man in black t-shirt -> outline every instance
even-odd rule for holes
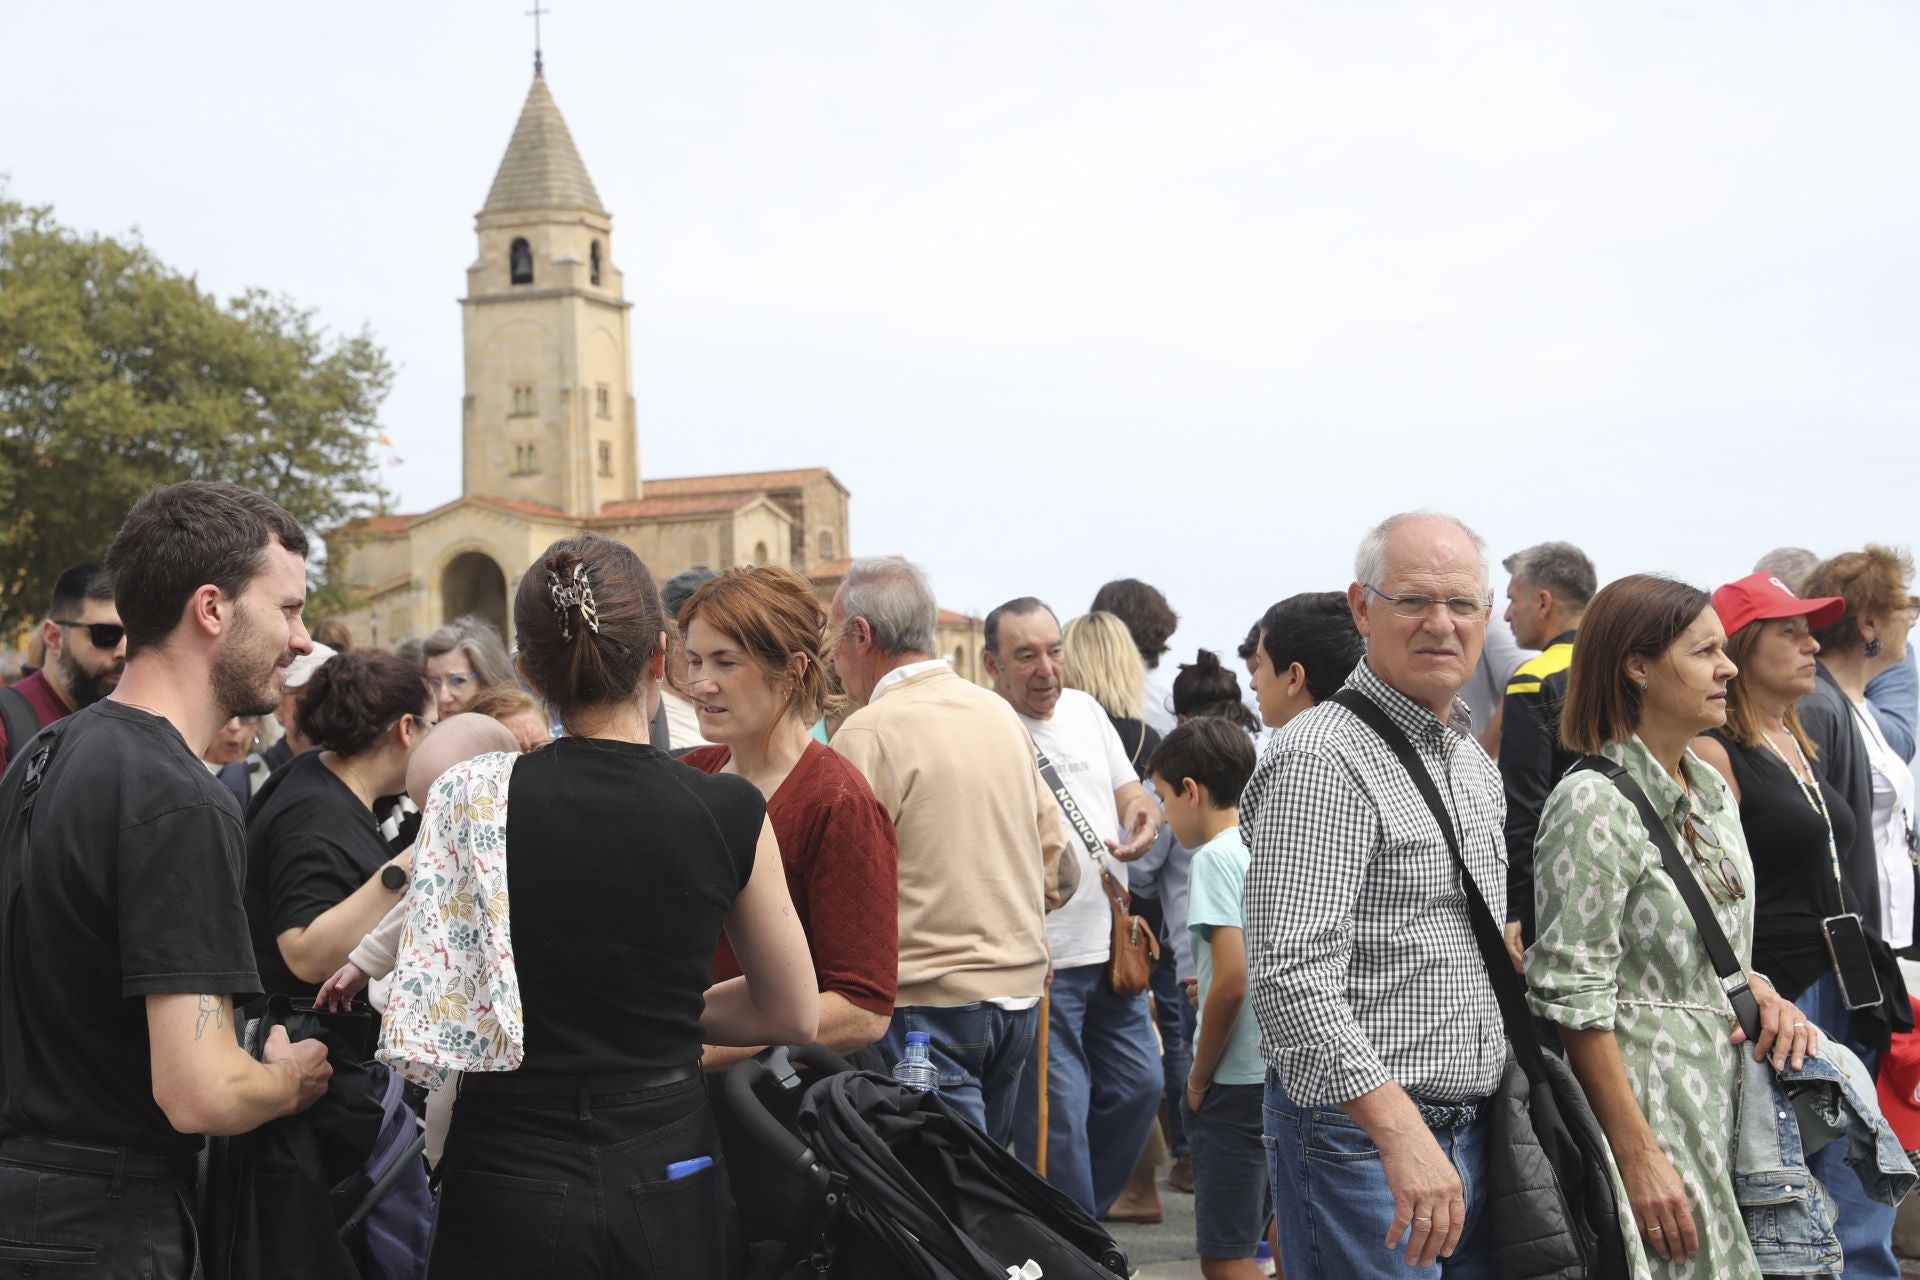
[[[107,558],[126,638],[128,663],[116,693],[23,744],[0,789],[0,1263],[85,1262],[90,1277],[187,1276],[195,1263],[184,1189],[204,1134],[237,1134],[310,1106],[324,1091],[330,1071],[320,1042],[290,1043],[277,1028],[258,1062],[240,1047],[233,1029],[232,997],[259,991],[242,899],[243,837],[239,807],[198,758],[226,718],[272,710],[285,666],[311,645],[302,623],[305,539],[299,525],[272,501],[229,485],[190,481],[156,490],[134,505]]]

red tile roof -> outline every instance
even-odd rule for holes
[[[937,620],[939,624],[956,626],[977,625],[981,623],[981,619],[959,612],[940,607],[937,611]]]
[[[851,560],[841,559],[820,564],[808,575],[816,582],[837,581],[844,578],[850,569]]]
[[[528,515],[553,518],[567,519],[567,513],[555,507],[530,501],[491,496],[474,496],[470,500]]]
[[[655,496],[634,500],[619,500],[604,504],[595,522],[616,523],[622,521],[667,519],[697,515],[729,514],[739,510],[761,496],[755,492],[725,491],[710,493],[693,493],[671,496]]]
[[[390,535],[406,531],[418,516],[405,514],[384,514],[368,516],[351,522],[342,527],[341,532],[348,535],[363,534],[378,536]]]
[[[353,590],[349,593],[355,600],[369,600],[410,584],[412,574],[404,572],[366,587]]]
[[[814,480],[830,474],[827,468],[812,468],[656,479],[646,479],[642,490],[650,496],[673,497],[699,493],[754,491],[800,487]]]

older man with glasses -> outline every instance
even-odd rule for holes
[[[1465,863],[1483,901],[1504,903],[1503,789],[1497,770],[1470,732],[1467,708],[1457,697],[1479,659],[1492,602],[1483,542],[1449,516],[1415,512],[1387,519],[1362,540],[1347,600],[1368,651],[1339,694],[1290,720],[1266,751],[1242,797],[1242,832],[1252,854],[1246,889],[1252,999],[1267,1067],[1265,1122],[1280,1249],[1289,1276],[1490,1276],[1483,1248],[1487,1118],[1481,1107],[1500,1082],[1506,1049],[1500,1011],[1474,937],[1468,894],[1447,839],[1394,749],[1344,700],[1365,699],[1406,739],[1445,799]]]
[[[46,654],[42,668],[12,687],[0,688],[0,768],[10,761],[15,750],[44,727],[102,699],[117,687],[126,659],[125,632],[114,603],[111,580],[102,564],[84,563],[67,568],[56,581],[46,620],[39,627]]]

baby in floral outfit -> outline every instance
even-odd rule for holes
[[[425,811],[429,789],[449,768],[476,757],[496,752],[515,753],[519,748],[513,732],[489,716],[462,712],[443,721],[430,732],[413,751],[407,770],[407,790],[415,805]],[[392,971],[406,915],[404,895],[350,953],[348,962],[322,985],[316,995],[317,1006],[345,1009],[353,998],[370,980],[384,978]],[[427,1156],[430,1163],[438,1162],[456,1090],[444,1088],[429,1092],[427,1114]]]

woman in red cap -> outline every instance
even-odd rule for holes
[[[1860,909],[1841,872],[1840,851],[1853,841],[1858,819],[1847,799],[1817,765],[1819,752],[1801,723],[1796,704],[1816,688],[1820,644],[1813,633],[1841,618],[1847,604],[1839,597],[1799,599],[1776,577],[1762,571],[1716,589],[1713,604],[1729,635],[1727,655],[1740,670],[1728,686],[1726,723],[1695,741],[1694,752],[1724,775],[1736,798],[1754,870],[1754,929],[1752,965],[1826,1034],[1852,1048],[1866,1063],[1888,1045],[1890,1000],[1870,1009],[1850,1010],[1829,954],[1827,930],[1842,927],[1867,940],[1867,929],[1849,921]],[[1823,1149],[1808,1163],[1838,1206],[1837,1228],[1849,1276],[1898,1277],[1891,1241],[1894,1209],[1867,1198],[1836,1145]]]

